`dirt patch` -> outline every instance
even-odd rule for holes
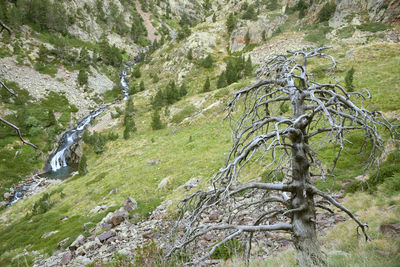
[[[141,5],[138,0],[135,0],[136,9],[141,16],[144,21],[144,24],[146,28],[148,33],[147,38],[152,42],[155,40],[160,41],[161,37],[162,36],[158,35],[155,34],[157,31],[153,26],[150,20],[151,13],[149,12],[144,12],[141,7]]]

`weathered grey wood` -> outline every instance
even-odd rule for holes
[[[310,141],[315,136],[324,134],[325,140],[322,145],[333,143],[338,147],[336,158],[329,173],[333,173],[338,158],[347,141],[345,137],[347,133],[356,130],[364,133],[365,141],[371,144],[367,157],[368,161],[366,168],[379,161],[378,155],[383,152],[384,140],[379,136],[378,127],[382,126],[392,133],[392,126],[378,111],[370,111],[355,104],[353,98],[369,99],[370,95],[368,91],[362,92],[348,92],[338,84],[317,83],[307,71],[307,61],[311,58],[326,58],[332,62],[332,70],[336,65],[334,58],[323,52],[330,47],[308,48],[283,55],[272,56],[258,69],[257,73],[260,79],[255,83],[235,93],[227,108],[233,131],[233,145],[224,166],[211,180],[212,190],[196,192],[182,200],[178,207],[182,210],[178,225],[186,220],[184,235],[174,235],[179,240],[166,256],[170,256],[178,249],[183,249],[201,236],[211,231],[224,231],[225,237],[221,242],[211,246],[210,250],[187,264],[196,264],[212,254],[217,247],[249,231],[247,255],[249,257],[253,234],[259,231],[286,231],[292,233],[292,240],[297,252],[297,262],[299,266],[327,266],[325,255],[321,251],[317,240],[316,223],[316,206],[334,212],[327,205],[333,205],[350,216],[355,221],[367,240],[369,240],[366,230],[368,226],[357,219],[355,215],[335,200],[332,196],[313,187],[311,176],[325,178],[326,174],[314,146]],[[228,224],[210,226],[205,229],[199,228],[202,213],[226,202],[232,203],[237,196],[246,192],[263,192],[263,198],[240,205],[229,217]],[[265,163],[265,169],[269,169],[272,178],[276,178],[279,172],[285,176],[281,183],[261,182],[240,183],[239,175],[242,168],[246,166],[250,160],[255,160],[257,154],[260,161],[269,156]],[[233,224],[235,216],[245,209],[260,209],[260,215],[254,218],[250,226]],[[232,122],[232,115],[239,103],[242,111],[240,118]],[[285,103],[290,104],[291,114],[281,114],[281,106]],[[280,207],[264,211],[267,203],[280,202]],[[273,217],[280,222],[272,225],[267,225],[266,220]],[[315,203],[314,199],[317,194],[325,200]]]

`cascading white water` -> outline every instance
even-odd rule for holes
[[[124,96],[123,100],[127,100],[129,97],[129,88],[125,78],[126,74],[126,70],[128,69],[124,69],[121,74],[121,83],[122,89]]]
[[[81,136],[84,130],[87,128],[91,121],[99,115],[109,107],[109,105],[99,109],[91,113],[86,117],[81,120],[74,129],[68,131],[63,135],[62,139],[61,144],[56,151],[52,156],[49,162],[52,174],[58,171],[63,168],[68,167],[66,155],[70,148]],[[123,99],[126,100],[129,98],[129,88],[125,78],[129,67],[123,70],[121,74],[121,84],[124,97]],[[23,191],[27,189],[18,189],[15,193],[12,201],[7,205],[11,205],[24,197]],[[58,178],[64,177],[70,173],[70,170],[65,170],[67,171]],[[135,63],[133,66],[137,65]]]
[[[69,149],[80,137],[80,136],[93,119],[103,112],[106,108],[102,108],[95,111],[90,114],[86,117],[81,120],[75,128],[65,133],[62,138],[62,142],[58,149],[53,155],[50,161],[51,172],[55,172],[64,167],[67,167],[66,153]],[[121,74],[121,83],[122,89],[124,96],[124,100],[127,100],[129,97],[129,88],[125,78],[129,68],[125,68]]]
[[[63,167],[67,167],[66,153],[74,143],[78,140],[85,129],[87,128],[91,121],[104,111],[107,108],[102,108],[89,114],[88,116],[81,120],[75,128],[66,132],[62,138],[63,142],[62,144],[53,155],[50,161],[51,172],[55,172]]]

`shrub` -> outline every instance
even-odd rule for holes
[[[49,210],[50,210],[54,203],[51,203],[50,200],[50,195],[49,193],[45,193],[39,200],[35,202],[33,207],[32,210],[32,215],[44,214],[45,213]]]
[[[376,32],[383,31],[389,28],[390,26],[377,22],[370,22],[372,23],[361,24],[363,25],[359,25],[355,26],[360,30],[363,31]]]
[[[332,17],[335,12],[336,8],[336,4],[332,2],[329,2],[325,4],[318,14],[318,20],[321,22],[327,21]]]
[[[113,141],[117,140],[119,136],[118,134],[113,132],[109,132],[107,136],[107,139],[111,141]]]
[[[267,9],[272,11],[277,9],[279,7],[278,2],[277,0],[271,0],[266,2],[266,7]]]
[[[79,70],[78,76],[77,80],[78,78],[78,84],[82,86],[88,84],[88,75],[85,70],[81,70],[83,69]]]
[[[352,37],[355,31],[355,28],[352,26],[348,26],[343,28],[342,28],[338,30],[337,31],[338,36],[342,38],[348,38]]]
[[[193,58],[193,54],[192,49],[189,49],[187,54],[187,58],[188,60],[192,60]]]
[[[135,65],[132,70],[132,75],[136,78],[140,78],[141,76],[140,66],[139,65]]]
[[[244,14],[242,16],[243,19],[250,20],[257,20],[257,13],[256,15],[255,9],[253,4],[249,5],[248,5],[247,9],[246,9]]]
[[[145,89],[144,81],[142,80],[139,85],[139,91],[144,91]]]
[[[181,87],[180,85],[179,93],[180,97],[186,96],[188,92],[187,93],[186,84],[184,83],[182,83]]]
[[[196,107],[192,105],[186,107],[185,108],[178,112],[173,116],[171,121],[176,123],[180,123],[182,121],[186,118],[192,116],[196,111]]]
[[[157,73],[150,73],[150,77],[152,78],[152,82],[155,83],[157,83],[160,79]]]
[[[304,0],[300,0],[295,7],[295,9],[299,11],[299,19],[304,18],[305,15],[305,11],[308,7]]]
[[[239,240],[235,239],[231,239],[233,240],[230,240],[223,245],[217,248],[211,256],[212,259],[221,259],[226,260],[243,251],[244,247],[240,244]]]
[[[208,56],[204,58],[199,61],[199,65],[205,68],[210,68],[212,67],[214,62],[214,58],[209,54]]]
[[[195,106],[191,105],[186,107],[185,108],[178,112],[174,115],[171,121],[175,123],[179,123],[181,122],[186,118],[194,114],[196,110]]]

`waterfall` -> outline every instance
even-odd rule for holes
[[[84,131],[89,125],[91,121],[99,115],[106,110],[107,106],[90,113],[89,115],[85,117],[78,123],[76,127],[64,133],[64,134],[60,142],[60,145],[56,151],[52,156],[50,162],[51,172],[55,172],[62,168],[67,166],[66,156],[68,155],[70,147],[80,139]]]
[[[67,158],[69,154],[71,146],[77,142],[81,138],[84,131],[89,125],[93,119],[94,119],[106,110],[111,104],[106,106],[92,112],[88,115],[79,121],[77,125],[72,129],[65,132],[59,142],[59,146],[55,152],[51,156],[48,165],[49,166],[45,168],[50,171],[45,175],[50,178],[54,174],[61,173],[58,175],[54,175],[55,177],[60,178],[60,175],[63,178],[67,177],[71,171],[68,166]],[[132,67],[138,63],[134,63],[131,67],[125,67],[121,73],[121,84],[124,97],[123,99],[126,100],[129,98],[129,88],[125,78],[128,70]],[[11,205],[23,198],[23,191],[27,189],[21,188],[14,193],[13,200],[7,205]]]
[[[124,96],[123,100],[127,100],[129,97],[129,88],[125,78],[126,76],[126,72],[128,68],[126,68],[122,71],[121,76],[121,83],[122,89]]]

